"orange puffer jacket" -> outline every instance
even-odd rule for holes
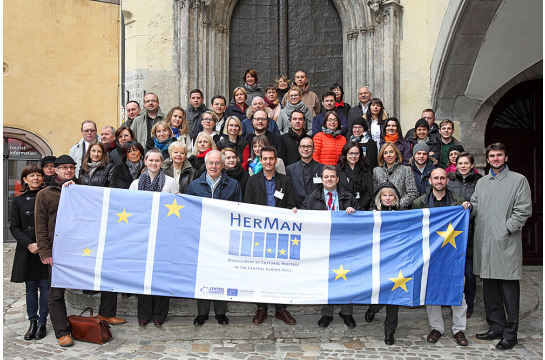
[[[338,160],[342,151],[343,146],[346,144],[346,139],[343,135],[339,135],[334,138],[330,135],[321,132],[316,134],[313,139],[315,148],[313,156],[314,160],[324,165],[337,165]]]

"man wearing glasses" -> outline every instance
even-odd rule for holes
[[[257,135],[265,135],[269,141],[269,145],[273,146],[277,150],[278,158],[281,158],[286,163],[285,150],[285,146],[282,138],[279,134],[272,132],[268,130],[268,125],[269,119],[267,113],[263,110],[257,110],[251,118],[253,128],[253,132],[246,135],[246,141],[251,145],[253,138]]]
[[[134,132],[136,136],[136,140],[145,147],[148,140],[151,136],[151,128],[159,121],[165,120],[166,116],[162,111],[159,105],[159,100],[157,95],[153,93],[147,93],[144,97],[144,105],[145,111],[136,117],[130,126],[130,127]]]
[[[297,208],[301,208],[306,196],[313,192],[321,183],[321,176],[323,165],[317,162],[313,159],[314,147],[312,138],[308,137],[300,139],[298,149],[301,159],[297,162],[286,167],[287,175],[291,177],[293,184],[296,206]]]
[[[81,165],[81,163],[89,147],[90,143],[97,141],[98,136],[96,124],[93,120],[84,120],[81,126],[81,131],[82,137],[79,142],[72,146],[69,151],[69,155],[75,162],[75,172],[74,176],[78,176]]]

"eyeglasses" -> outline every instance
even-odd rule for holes
[[[255,120],[257,122],[264,122],[268,120],[267,118],[253,118],[253,120]]]
[[[336,119],[328,119],[327,122],[338,122],[338,120]]]
[[[202,119],[202,121],[207,122],[215,122],[213,119],[209,118],[205,119]]]
[[[85,133],[93,133],[97,131],[96,129],[82,129],[81,131]]]
[[[71,170],[75,170],[75,166],[61,166],[57,167],[57,168],[64,171]]]
[[[361,153],[357,152],[348,152],[347,155],[353,157],[357,156]]]
[[[144,103],[155,103],[159,101],[156,100],[148,100],[144,101]]]
[[[309,150],[313,148],[313,145],[299,145],[300,148],[305,150]]]
[[[300,96],[297,94],[293,95],[289,95],[289,98],[297,98]]]
[[[218,161],[219,162],[215,162],[209,161],[208,160],[207,165],[212,166],[221,166],[222,163]]]

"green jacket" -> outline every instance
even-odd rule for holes
[[[433,189],[430,187],[426,193],[415,200],[412,205],[412,209],[416,209],[429,208],[429,204],[432,198]],[[452,193],[452,191],[446,188],[446,195],[448,200],[449,206],[454,206],[461,205],[465,200],[461,197]],[[430,206],[433,207],[435,206]]]

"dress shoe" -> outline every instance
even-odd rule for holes
[[[25,340],[30,340],[34,339],[36,334],[38,325],[37,324],[37,320],[32,320],[31,319],[29,328],[24,337]]]
[[[144,320],[140,320],[138,321],[139,327],[140,327],[144,328],[148,323],[149,321]]]
[[[370,311],[370,309],[368,309],[365,314],[365,318],[366,322],[370,323],[374,320],[375,314],[375,313]]]
[[[66,335],[58,339],[58,342],[61,347],[68,347],[73,345],[74,343],[72,338],[70,335]]]
[[[339,315],[343,320],[346,326],[349,327],[353,328],[356,327],[356,324],[354,319],[352,315],[345,315],[340,312],[339,311]]]
[[[219,315],[215,315],[215,319],[217,320],[219,324],[229,324],[229,321],[226,315],[225,314],[221,314]]]
[[[127,298],[131,297],[132,294],[126,293],[122,293],[121,296],[121,298]]]
[[[486,332],[488,333],[476,334],[476,338],[480,340],[491,340],[500,339],[502,338],[502,334],[498,334],[491,331]]]
[[[100,291],[87,290],[83,290],[83,294],[92,296],[93,295],[100,293],[98,292]]]
[[[392,333],[385,333],[385,336],[384,341],[386,345],[394,345],[395,341],[394,334]]]
[[[193,322],[194,325],[202,325],[206,322],[205,321],[209,319],[208,315],[197,315]]]
[[[96,318],[104,321],[111,325],[114,325],[126,323],[126,319],[123,319],[115,317],[104,317],[100,315],[97,315]]]
[[[510,340],[503,338],[503,339],[495,345],[496,349],[501,350],[508,350],[513,349],[518,342],[517,339],[511,340]]]
[[[38,325],[38,328],[35,337],[36,340],[40,340],[44,338],[45,337],[47,333],[46,329],[46,325]]]
[[[283,309],[280,311],[275,313],[275,318],[283,321],[288,325],[295,325],[296,323],[296,321],[291,315],[287,309]]]
[[[329,326],[330,322],[333,321],[333,317],[331,316],[323,316],[319,319],[318,324],[318,326],[321,327],[325,328]]]
[[[466,319],[467,319],[471,318],[472,314],[472,312],[467,312],[466,315]]]
[[[432,343],[437,343],[438,339],[442,336],[441,332],[438,332],[440,331],[433,329],[427,337],[427,342]]]
[[[158,328],[161,328],[163,325],[163,321],[159,320],[154,320],[154,326]]]
[[[459,331],[455,334],[454,335],[454,339],[455,339],[457,344],[461,346],[466,346],[468,345],[468,341],[463,331]]]
[[[253,318],[253,324],[259,325],[263,323],[263,322],[268,316],[267,312],[264,308],[260,307],[258,307],[255,315]]]

